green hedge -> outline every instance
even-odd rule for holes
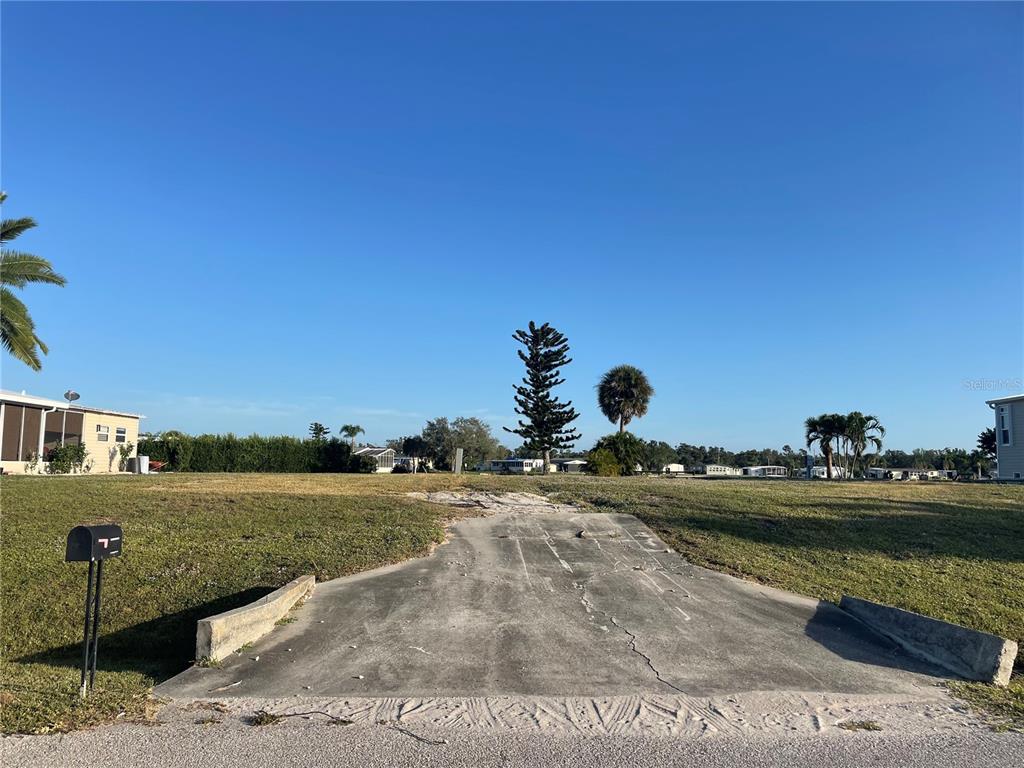
[[[239,437],[232,434],[219,435],[179,435],[166,439],[139,439],[138,454],[149,456],[151,461],[167,462],[166,469],[181,472],[336,472],[363,471],[361,457],[352,456],[350,444],[336,438],[320,441],[306,440],[285,436],[259,436]]]

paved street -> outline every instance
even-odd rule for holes
[[[453,731],[444,727],[405,729],[395,725],[341,727],[290,721],[260,728],[240,725],[211,725],[114,727],[62,736],[0,739],[0,765],[22,768],[85,768],[89,766],[123,766],[133,768],[380,768],[435,766],[439,768],[536,768],[540,766],[585,766],[589,768],[672,766],[679,768],[801,768],[808,766],[839,768],[1019,768],[1024,739],[1019,735],[974,731],[967,738],[964,733],[928,734],[910,731],[856,732],[835,731],[821,735],[773,733],[757,736],[692,739],[634,736],[630,737],[472,730]]]

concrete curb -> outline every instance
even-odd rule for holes
[[[196,649],[196,660],[218,661],[249,643],[254,642],[272,630],[276,622],[283,617],[300,600],[311,594],[315,586],[315,576],[304,575],[256,601],[247,605],[210,617],[199,620],[197,626]]]
[[[946,668],[960,677],[1004,686],[1008,684],[1018,649],[1017,643],[991,634],[974,630],[919,614],[846,595],[842,596],[839,606],[844,610],[862,621],[876,631],[894,641],[914,656]]]

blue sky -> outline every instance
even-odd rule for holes
[[[1024,170],[1024,15],[1020,4],[639,5],[47,4],[5,2],[2,7],[2,185],[9,195],[5,216],[33,215],[40,224],[17,245],[50,258],[69,281],[66,289],[30,288],[25,295],[50,353],[38,375],[4,356],[2,386],[54,398],[73,386],[86,402],[147,414],[143,428],[302,434],[311,420],[361,423],[372,442],[418,431],[427,417],[477,415],[499,428],[513,423],[511,385],[521,373],[511,333],[531,320],[550,322],[568,335],[574,352],[561,393],[579,406],[583,449],[612,428],[597,411],[593,387],[603,370],[625,361],[645,369],[657,391],[648,416],[634,425],[642,437],[744,448],[801,444],[803,418],[825,411],[863,410],[880,416],[893,448],[969,446],[992,419],[983,399],[1024,388],[1023,174]]]

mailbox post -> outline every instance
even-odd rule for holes
[[[99,525],[95,526],[77,526],[68,533],[65,562],[89,562],[83,638],[83,657],[80,690],[83,699],[87,694],[88,688],[94,686],[97,658],[97,651],[101,604],[101,595],[104,560],[121,555],[123,538],[122,528],[116,525]]]

